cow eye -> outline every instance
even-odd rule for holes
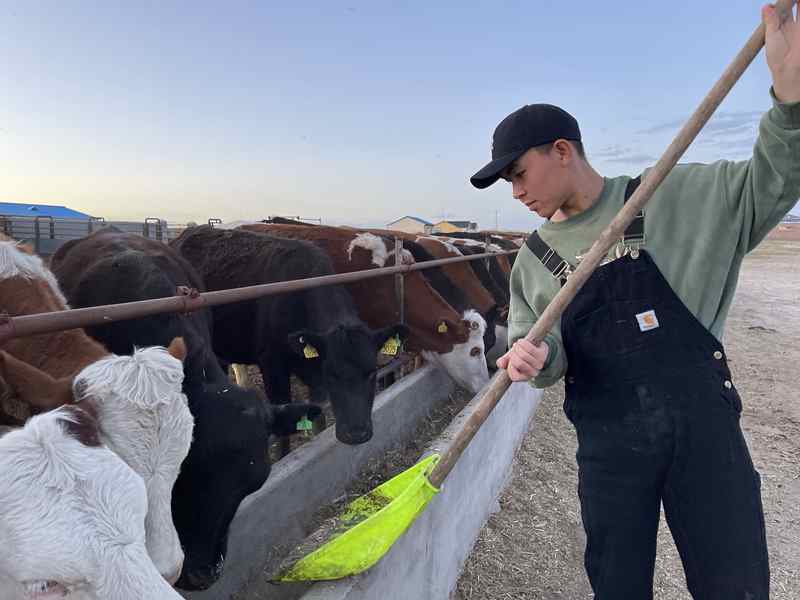
[[[474,357],[478,356],[481,352],[480,348],[476,346],[477,347],[473,347],[470,352],[470,356]]]

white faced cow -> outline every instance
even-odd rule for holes
[[[151,347],[139,350],[132,356],[111,355],[87,366],[74,379],[71,390],[74,400],[89,407],[97,416],[101,440],[143,478],[147,493],[148,507],[145,529],[147,533],[147,548],[153,561],[164,577],[173,583],[179,577],[183,560],[183,553],[172,519],[171,506],[172,488],[191,443],[193,419],[181,390],[183,372],[181,360],[186,352],[179,337],[167,350],[161,347]],[[63,383],[0,350],[0,376],[24,397],[30,394],[55,395]]]
[[[180,599],[154,566],[146,550],[144,523],[148,507],[147,496],[142,479],[114,453],[102,445],[93,414],[77,407],[64,407],[29,419],[24,428],[0,433],[0,537],[0,597],[4,600],[167,600]]]

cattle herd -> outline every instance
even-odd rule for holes
[[[393,277],[382,277],[207,308],[186,314],[171,313],[7,341],[0,352],[0,599],[87,599],[181,598],[172,586],[197,591],[211,587],[223,571],[230,523],[243,499],[263,485],[269,474],[269,437],[295,434],[299,423],[318,418],[326,402],[334,413],[336,439],[351,446],[369,441],[373,434],[371,416],[380,354],[395,355],[399,345],[445,371],[456,383],[474,394],[488,381],[487,352],[505,346],[510,272],[513,253],[405,273],[404,320],[402,324]],[[414,235],[389,231],[269,222],[231,228],[192,227],[168,244],[108,228],[64,244],[46,263],[25,246],[0,235],[0,310],[14,316],[173,296],[179,286],[211,291],[519,248],[520,240],[509,235],[455,234],[451,237]],[[268,402],[259,391],[235,385],[226,374],[229,363],[258,365]],[[292,400],[290,375],[308,384],[312,402]],[[394,239],[403,241],[398,257]]]

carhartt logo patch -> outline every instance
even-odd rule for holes
[[[636,315],[640,330],[643,332],[651,330],[659,327],[659,323],[656,315],[654,310],[650,310]]]

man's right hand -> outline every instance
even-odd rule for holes
[[[514,343],[509,351],[497,360],[497,364],[498,368],[506,369],[511,380],[514,381],[527,381],[537,376],[541,370],[545,363],[549,352],[549,346],[543,342],[536,346],[526,340],[521,338]]]

